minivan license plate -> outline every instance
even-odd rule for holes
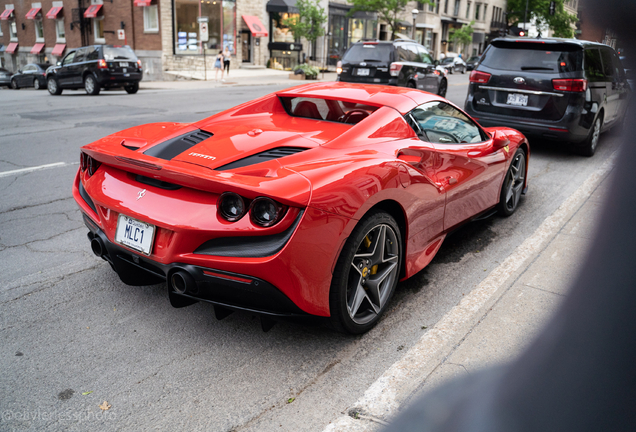
[[[365,68],[363,69],[359,69],[361,68],[357,69],[357,75],[360,76],[369,76],[370,70]]]
[[[118,243],[140,252],[146,255],[150,255],[152,247],[155,227],[154,226],[127,216],[120,213],[118,220],[115,236],[115,241]]]
[[[119,66],[122,67],[128,67],[128,62],[119,62]]]
[[[518,94],[508,94],[507,100],[507,104],[509,105],[522,106],[527,106],[528,99],[528,95]]]

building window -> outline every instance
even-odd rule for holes
[[[17,35],[17,25],[14,19],[13,21],[11,21],[9,25],[10,31],[10,39],[13,41],[17,41],[18,36]]]
[[[480,10],[481,4],[477,3],[475,7],[475,20],[479,20],[480,12]]]
[[[486,20],[487,14],[487,9],[488,5],[486,4],[484,4],[483,8],[483,12],[482,19],[485,20]]]
[[[462,0],[455,0],[454,11],[453,16],[457,16],[459,15],[460,5],[460,1]]]
[[[143,7],[144,27],[145,32],[159,32],[158,5],[150,5],[152,6]]]
[[[64,19],[57,19],[56,22],[56,31],[57,41],[60,42],[65,42],[65,32]]]
[[[175,22],[175,30],[176,34],[174,50],[176,54],[202,54],[202,49],[206,48],[206,54],[215,55],[227,47],[232,55],[236,55],[236,0],[216,0],[201,2],[194,2],[190,0],[174,0]],[[208,17],[208,42],[204,44],[199,39],[199,17]]]
[[[34,23],[35,28],[36,42],[44,42],[43,24],[42,20],[35,20]]]
[[[289,27],[284,24],[285,20],[296,19],[300,18],[298,14],[293,14],[285,12],[271,12],[270,15],[271,20],[272,36],[272,41],[277,42],[294,43],[295,39]]]
[[[3,36],[2,27],[2,25],[0,25],[0,37]]]
[[[434,12],[435,8],[436,7],[434,6],[439,4],[439,0],[435,0],[431,3],[429,3],[429,9],[428,7],[429,12]]]
[[[471,2],[467,2],[466,17],[466,19],[469,19],[470,17],[470,12]]]
[[[360,18],[350,18],[349,21],[349,46],[354,43],[359,41],[363,39],[377,39],[377,20],[372,20]]]
[[[444,13],[447,14],[448,14],[448,4],[449,0],[445,0]]]
[[[102,17],[98,17],[93,19],[93,21],[94,39],[95,43],[105,43],[104,28],[104,18]]]

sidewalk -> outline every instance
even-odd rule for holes
[[[177,90],[200,89],[233,86],[276,85],[287,85],[291,86],[314,82],[313,80],[295,80],[289,78],[290,72],[264,68],[262,69],[231,69],[229,75],[225,74],[222,82],[220,72],[218,76],[219,80],[215,80],[215,70],[207,70],[207,80],[204,80],[204,72],[173,71],[167,71],[163,73],[166,78],[174,78],[174,80],[156,81],[140,81],[140,90],[158,90],[156,89],[168,90],[172,89]],[[318,81],[335,81],[336,77],[336,72],[329,72],[318,75]]]
[[[378,431],[413,400],[450,379],[472,373],[482,368],[512,360],[526,348],[559,306],[585,257],[594,237],[594,224],[602,207],[603,198],[609,186],[609,176],[614,166],[614,154],[528,238],[497,268],[432,328],[397,362],[390,367],[365,393],[357,402],[326,427],[324,432],[347,432]]]

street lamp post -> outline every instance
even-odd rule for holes
[[[419,12],[418,9],[413,9],[412,12],[413,23],[412,38],[414,41],[416,38],[416,20]]]

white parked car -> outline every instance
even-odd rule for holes
[[[440,65],[446,68],[450,74],[454,73],[456,71],[463,73],[465,73],[467,69],[467,65],[461,57],[452,57],[448,56],[441,60]]]

